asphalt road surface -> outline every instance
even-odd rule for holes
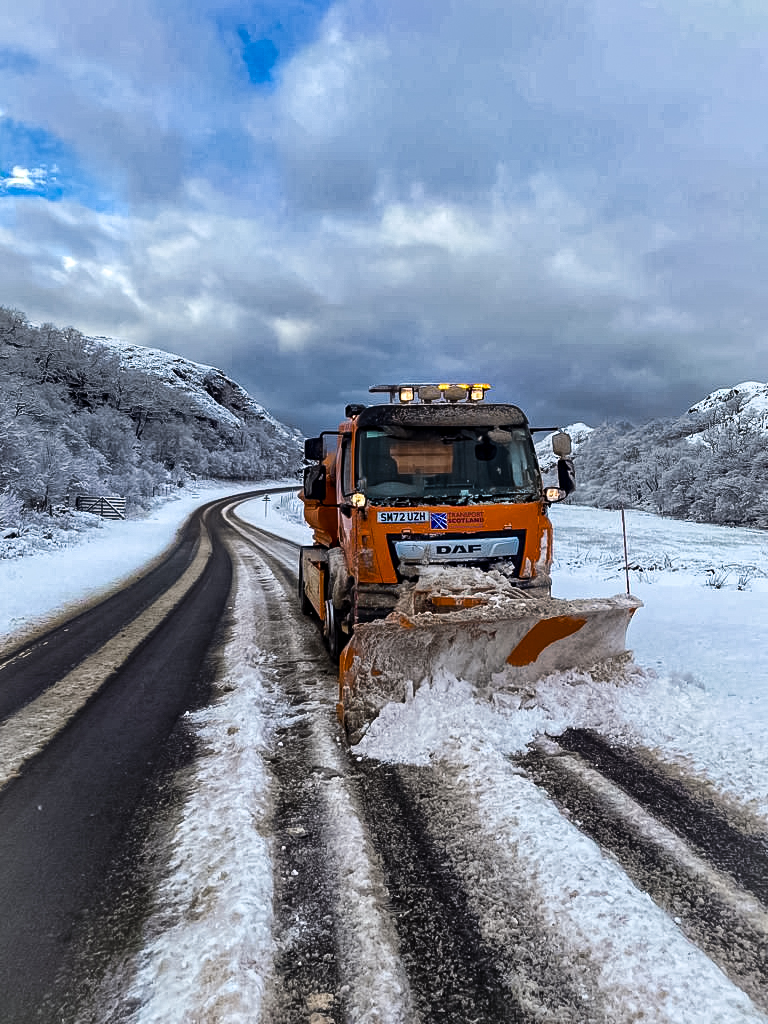
[[[183,712],[208,702],[221,648],[247,586],[247,614],[255,645],[269,657],[270,684],[289,707],[268,756],[273,887],[272,951],[260,1019],[271,1024],[325,1024],[376,1020],[380,1024],[625,1024],[646,1018],[616,1001],[589,957],[574,958],[556,937],[508,842],[486,834],[459,765],[397,766],[351,756],[334,717],[335,671],[323,648],[317,624],[301,614],[296,597],[297,547],[236,518],[237,498],[212,503],[190,519],[173,550],[141,580],[0,662],[0,1019],[1,1023],[142,1024],[141,1005],[118,992],[107,1009],[93,1002],[101,973],[140,945],[162,849],[160,826],[175,815],[179,773],[198,756],[195,737],[185,728]],[[768,858],[764,825],[644,751],[614,747],[598,734],[572,730],[517,757],[509,771],[529,780],[651,899],[753,1004],[756,1021],[768,1007]],[[188,1020],[218,1024],[201,1006]]]

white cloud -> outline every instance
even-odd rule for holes
[[[11,175],[5,177],[0,179],[0,183],[5,189],[18,188],[34,191],[44,187],[47,181],[48,173],[47,169],[43,167],[39,167],[30,169],[17,165],[13,167]]]
[[[398,247],[404,246],[431,245],[454,253],[466,255],[473,251],[487,250],[492,247],[492,240],[488,231],[470,211],[463,209],[456,204],[422,201],[409,205],[397,203],[389,205],[384,211],[381,222],[381,242]]]
[[[375,37],[348,39],[338,11],[332,8],[326,18],[323,30],[318,41],[299,53],[284,70],[282,77],[283,86],[278,101],[287,119],[311,136],[332,137],[354,125],[356,118],[368,110],[373,97],[371,88],[375,83],[369,79],[370,70],[389,58],[387,48],[381,39]]]
[[[271,325],[277,336],[280,350],[284,352],[301,352],[306,348],[313,332],[313,324],[309,321],[285,316],[272,318]]]

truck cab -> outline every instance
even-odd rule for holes
[[[307,523],[313,527],[315,545],[301,549],[300,592],[303,610],[318,614],[332,653],[337,654],[358,623],[386,616],[393,610],[404,585],[417,579],[426,566],[473,566],[483,570],[498,569],[519,586],[548,592],[553,530],[547,512],[550,503],[565,496],[570,478],[566,446],[561,440],[560,488],[544,488],[527,417],[518,406],[485,402],[488,385],[421,384],[377,386],[370,391],[389,393],[388,404],[347,406],[345,419],[338,427],[306,442],[307,467],[302,495]]]

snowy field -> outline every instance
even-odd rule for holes
[[[591,964],[615,1021],[651,1020],[673,1024],[732,1024],[767,1020],[659,908],[507,758],[538,738],[573,727],[591,727],[626,744],[647,746],[768,820],[768,756],[764,739],[768,718],[768,647],[766,554],[768,533],[694,525],[631,512],[627,513],[631,590],[645,602],[630,627],[629,640],[639,667],[622,678],[597,682],[569,672],[540,681],[533,699],[502,693],[493,701],[479,699],[465,682],[448,677],[418,691],[409,705],[388,705],[353,754],[407,763],[460,766],[463,797],[478,815],[480,841],[537,895],[553,937]],[[196,767],[163,890],[164,926],[151,922],[130,993],[140,1006],[131,1020],[141,1024],[184,1024],[206,1008],[207,1018],[222,1024],[259,1019],[265,979],[271,964],[271,861],[259,825],[267,821],[269,778],[265,765],[275,724],[287,712],[270,686],[270,654],[255,649],[245,620],[230,640],[219,701],[191,716],[209,752]],[[191,508],[227,492],[213,489],[166,504],[146,521],[105,525],[103,535],[73,548],[0,565],[0,632],[6,639],[107,589],[162,552]],[[564,505],[552,511],[556,537],[555,596],[611,595],[625,590],[620,513]],[[274,497],[268,504],[258,498],[238,511],[254,525],[297,541],[308,539],[296,499]],[[246,819],[255,824],[250,845],[234,841]],[[195,903],[197,890],[207,893],[205,913]],[[254,594],[239,603],[244,621]],[[215,823],[204,808],[215,807]]]
[[[630,511],[626,514],[629,554],[631,590],[645,602],[628,630],[628,643],[647,675],[635,684],[619,689],[605,687],[591,696],[585,691],[553,686],[565,694],[551,706],[580,715],[582,725],[593,725],[618,737],[665,750],[768,818],[768,750],[764,741],[768,717],[768,536],[762,531],[687,523]],[[566,597],[617,593],[625,588],[620,513],[566,506],[552,510],[556,541],[555,595]]]

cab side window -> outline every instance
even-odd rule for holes
[[[345,496],[353,493],[354,487],[353,466],[351,440],[351,435],[347,434],[342,437],[342,492]]]

